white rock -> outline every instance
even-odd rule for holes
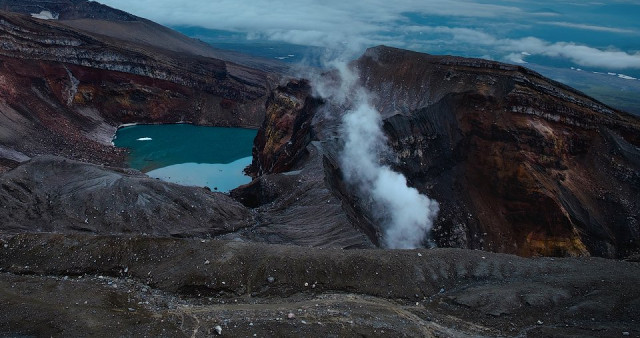
[[[216,325],[218,326],[214,326],[216,327],[214,328],[217,334],[220,335],[222,334],[222,327],[220,325]]]

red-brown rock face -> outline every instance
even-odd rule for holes
[[[256,176],[287,171],[304,155],[305,148],[312,139],[311,128],[311,123],[316,110],[322,101],[312,97],[309,82],[305,80],[293,80],[285,86],[279,87],[272,92],[266,103],[266,117],[255,139],[253,153],[254,159],[249,171]]]
[[[594,255],[611,257],[628,255],[640,247],[640,150],[640,122],[637,118],[602,105],[578,92],[523,68],[488,61],[428,55],[381,47],[368,51],[356,64],[366,87],[377,95],[376,105],[386,115],[385,128],[398,160],[395,166],[407,175],[412,184],[438,201],[442,209],[433,235],[441,245],[484,249],[526,255]]]

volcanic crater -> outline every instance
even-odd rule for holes
[[[0,6],[0,76],[0,238],[0,335],[118,335],[209,336],[219,331],[234,336],[264,335],[517,336],[640,334],[640,278],[640,119],[610,107],[523,67],[484,60],[422,54],[383,46],[371,48],[349,65],[372,98],[372,104],[381,114],[390,151],[380,160],[405,176],[410,186],[436,200],[441,208],[429,235],[438,249],[388,250],[382,243],[383,228],[375,216],[375,206],[345,181],[339,153],[345,143],[339,127],[344,108],[321,96],[311,81],[290,77],[287,67],[264,60],[221,52],[149,21],[93,2],[74,0],[17,2],[0,0]],[[258,128],[249,172],[254,181],[225,194],[159,181],[124,166],[124,152],[110,145],[111,136],[122,123],[173,123]],[[59,14],[57,22],[31,18],[28,4]],[[120,36],[114,27],[133,27],[143,27]],[[333,71],[321,77],[338,82]],[[163,48],[160,37],[172,39]]]

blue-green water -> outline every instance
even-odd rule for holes
[[[248,129],[236,128],[204,127],[185,124],[174,124],[170,125],[139,125],[120,128],[117,132],[113,142],[117,147],[128,148],[130,153],[127,159],[129,167],[137,169],[152,177],[179,184],[197,186],[206,186],[214,190],[226,192],[244,184],[249,183],[251,179],[243,173],[243,169],[251,163],[251,154],[253,141],[258,131]]]

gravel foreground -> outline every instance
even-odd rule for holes
[[[237,337],[292,336],[526,336],[610,337],[640,335],[640,289],[640,263],[596,258],[525,258],[509,255],[457,249],[409,250],[357,250],[323,249],[197,239],[49,234],[4,235],[0,241],[0,334],[7,336],[229,336]]]

